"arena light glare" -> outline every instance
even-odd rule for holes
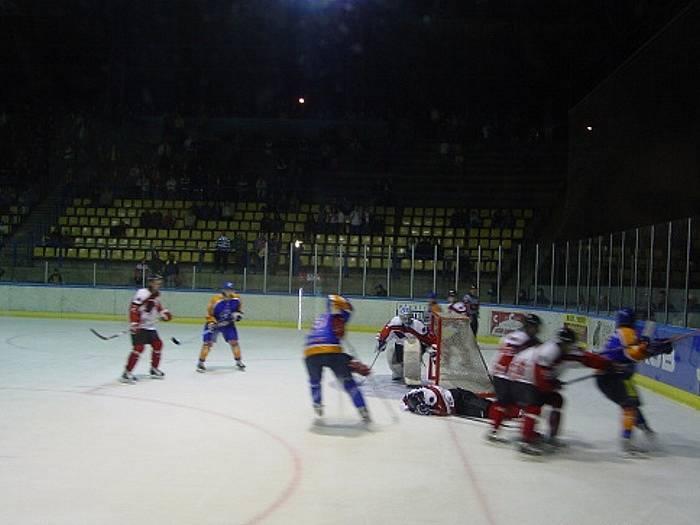
[[[593,127],[589,125],[587,127],[586,125],[586,130],[589,131],[589,132],[593,130]]]
[[[296,240],[294,243],[294,247],[298,249],[299,248],[300,248],[303,243],[301,240]]]
[[[298,99],[298,103],[301,104],[305,104],[305,98],[301,97]]]

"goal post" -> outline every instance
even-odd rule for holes
[[[430,360],[428,372],[428,379],[438,385],[448,388],[462,388],[477,392],[492,391],[493,385],[482,354],[477,344],[470,326],[468,317],[449,313],[435,314],[435,332],[437,340],[437,352],[434,358]]]

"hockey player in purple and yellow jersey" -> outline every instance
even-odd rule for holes
[[[240,297],[235,291],[233,283],[225,282],[222,287],[221,292],[213,296],[208,303],[206,319],[202,337],[202,346],[196,370],[202,373],[206,371],[205,362],[208,355],[219,334],[223,336],[224,340],[230,345],[236,362],[236,366],[241,370],[245,370],[245,365],[242,361],[241,354],[235,322],[240,321],[243,316]]]
[[[305,362],[308,371],[310,386],[314,409],[319,417],[323,415],[321,380],[324,367],[330,368],[351,398],[353,403],[358,410],[364,422],[369,423],[371,419],[362,394],[351,373],[355,362],[349,354],[343,352],[341,341],[345,333],[345,326],[349,320],[353,308],[348,299],[340,295],[328,295],[326,313],[321,314],[317,317],[311,330],[307,336],[304,350]]]
[[[639,337],[634,327],[636,320],[635,312],[627,307],[617,312],[616,317],[616,330],[608,339],[601,354],[615,363],[615,367],[603,372],[596,377],[598,387],[606,397],[621,407],[622,411],[622,443],[623,451],[628,455],[632,456],[644,451],[644,449],[634,445],[632,441],[632,431],[635,426],[643,431],[653,443],[655,436],[640,409],[641,402],[636,387],[632,381],[632,377],[635,371],[636,363],[653,356],[673,352],[672,342],[665,340],[650,340],[643,336]]]

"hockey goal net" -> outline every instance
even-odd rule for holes
[[[436,314],[434,327],[437,338],[437,353],[434,358],[430,360],[428,375],[429,380],[446,388],[462,388],[478,392],[491,392],[493,388],[482,354],[477,344],[470,326],[468,317],[448,313]]]

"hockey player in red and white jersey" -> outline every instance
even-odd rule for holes
[[[467,316],[468,311],[467,307],[463,302],[458,300],[457,294],[453,289],[448,292],[447,298],[448,304],[447,308],[448,312],[455,314]]]
[[[436,343],[435,336],[429,333],[423,322],[411,316],[411,312],[409,307],[404,305],[399,310],[399,314],[391,319],[384,327],[377,337],[377,351],[380,352],[385,350],[389,342],[394,341],[393,349],[387,350],[387,361],[392,372],[392,380],[399,381],[403,379],[403,355],[404,345],[406,338],[415,338],[421,343],[421,352],[433,347]]]
[[[427,385],[419,388],[412,389],[403,396],[402,401],[405,409],[420,415],[446,416],[453,415],[482,418],[486,418],[493,401],[482,397],[468,390],[460,388],[446,389],[436,385]]]
[[[520,352],[534,346],[543,344],[537,337],[542,322],[539,316],[530,313],[523,316],[521,329],[506,335],[501,340],[498,352],[491,363],[490,370],[497,400],[491,407],[489,416],[493,425],[486,437],[490,442],[503,442],[497,434],[504,419],[515,417],[519,414],[519,408],[510,394],[508,370],[513,358]]]
[[[613,362],[606,358],[580,349],[576,345],[576,335],[570,328],[562,328],[557,333],[554,339],[541,345],[528,348],[515,355],[508,369],[510,395],[524,413],[520,451],[532,455],[542,455],[542,449],[537,445],[536,421],[541,412],[542,406],[546,404],[552,407],[549,419],[550,432],[545,442],[554,447],[563,445],[557,438],[564,399],[558,391],[562,385],[558,377],[564,362],[575,362],[591,368],[603,370],[613,367]]]
[[[162,284],[162,277],[158,275],[148,276],[147,288],[139,289],[134,296],[129,308],[130,329],[132,342],[132,350],[130,354],[124,371],[121,377],[121,381],[127,383],[134,383],[137,379],[132,372],[147,344],[152,347],[150,374],[152,378],[163,379],[165,374],[159,368],[163,343],[158,335],[155,324],[158,320],[168,321],[172,320],[172,315],[163,305],[160,300],[160,288]]]

